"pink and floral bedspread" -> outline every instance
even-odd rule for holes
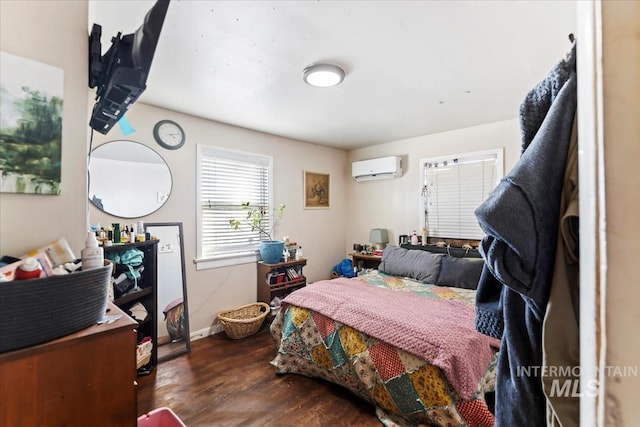
[[[378,418],[387,425],[486,426],[493,426],[493,417],[484,400],[484,394],[494,390],[495,366],[495,357],[491,358],[472,395],[463,399],[442,370],[410,352],[373,337],[313,310],[293,305],[285,305],[270,326],[279,351],[272,363],[276,368],[276,373],[293,373],[322,378],[345,387],[358,396],[376,405]],[[374,271],[358,278],[372,285],[410,292],[434,300],[454,300],[473,306],[474,291],[428,285],[409,279],[390,276]]]

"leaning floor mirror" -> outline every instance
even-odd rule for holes
[[[145,231],[159,240],[157,266],[158,271],[157,288],[157,306],[158,310],[157,323],[158,337],[157,341],[158,361],[167,360],[176,356],[190,351],[191,345],[190,340],[189,321],[187,299],[187,291],[183,237],[183,224],[179,222],[168,222],[164,223],[145,223]]]

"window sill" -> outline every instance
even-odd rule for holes
[[[196,259],[194,262],[196,266],[196,271],[199,271],[224,267],[258,262],[260,256],[256,253],[246,253],[244,254],[238,254],[222,256],[214,258],[200,259]]]

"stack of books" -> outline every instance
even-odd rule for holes
[[[268,283],[271,285],[275,285],[280,284],[286,281],[286,273],[284,272],[273,272],[268,275]]]
[[[288,276],[290,280],[294,280],[300,278],[300,274],[292,267],[288,267],[286,271]]]
[[[285,282],[292,281],[299,279],[303,276],[293,267],[286,267],[272,272],[267,275],[267,280],[270,285],[277,285],[281,284]]]

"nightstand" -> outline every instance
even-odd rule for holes
[[[357,271],[360,271],[364,269],[378,269],[380,263],[383,257],[379,256],[366,254],[352,253],[348,255],[350,255],[352,259],[353,266],[356,267]]]

